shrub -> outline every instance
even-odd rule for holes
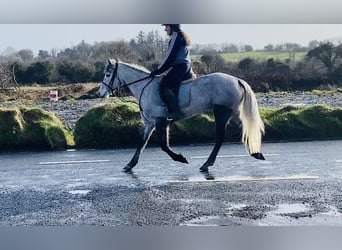
[[[170,135],[174,142],[181,143],[196,143],[212,141],[215,139],[215,127],[214,118],[206,114],[204,114],[192,118],[187,120],[183,120],[173,124],[172,123]]]
[[[57,63],[57,70],[58,74],[62,77],[62,79],[68,82],[89,82],[94,78],[95,70],[96,70],[94,65],[90,63],[79,61],[72,61],[70,62],[66,61],[62,61]]]
[[[139,140],[139,128],[141,125],[141,120],[139,114],[139,109],[137,105],[130,103],[129,104],[120,102],[113,104],[107,104],[90,110],[82,117],[78,120],[75,127],[74,136],[77,148],[86,148],[93,147],[97,148],[122,147],[135,145]]]
[[[90,110],[77,122],[74,134],[76,145],[80,148],[115,148],[136,146],[140,140],[139,135],[139,128],[142,126],[138,105],[129,103],[118,102],[94,108]],[[290,106],[277,110],[268,108],[261,108],[260,113],[266,128],[266,133],[263,140],[296,140],[327,139],[342,138],[342,109],[318,105],[319,106],[303,107],[299,108]],[[202,143],[214,142],[215,138],[215,123],[212,114],[203,114],[192,118],[173,123],[170,128],[170,140],[172,144]],[[237,123],[232,121],[227,131],[226,140],[230,142],[237,142],[241,140],[241,130]],[[151,145],[156,143],[156,138],[152,136]]]
[[[261,115],[264,121],[266,129],[265,140],[298,140],[319,139],[342,138],[342,108],[336,108],[334,109],[324,105],[317,105],[309,107],[286,107],[280,110],[268,109],[261,109]]]
[[[139,113],[139,109],[138,105],[130,103],[117,102],[113,104],[108,104],[91,109],[82,117],[78,121],[75,128],[74,135],[76,146],[80,148],[107,148],[127,147],[137,145],[140,140],[139,134],[139,130],[142,125],[141,119]],[[208,140],[214,140],[215,136],[215,127],[213,119],[208,115],[201,115],[190,119],[178,122],[171,125],[170,131],[170,135],[174,143],[189,143],[208,142]],[[153,135],[149,144],[156,144],[157,140]]]
[[[40,61],[33,63],[27,67],[26,72],[25,70],[23,82],[28,83],[33,83],[44,84],[49,83],[53,72],[53,64],[49,61]]]
[[[59,120],[51,113],[37,108],[31,109],[21,108],[23,109],[4,109],[0,110],[0,149],[4,149],[8,150],[15,149],[64,149],[70,146],[73,146],[73,140],[71,136],[64,128],[60,120]]]
[[[10,149],[15,148],[19,146],[25,122],[24,121],[22,115],[18,109],[1,109],[0,112],[0,149]]]

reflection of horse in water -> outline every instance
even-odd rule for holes
[[[218,73],[213,73],[181,85],[179,91],[179,104],[182,112],[185,118],[189,118],[205,112],[212,108],[214,114],[216,125],[216,143],[210,155],[205,163],[201,166],[200,170],[205,171],[214,164],[216,157],[225,137],[225,131],[231,119],[235,115],[239,115],[242,123],[242,140],[251,155],[257,159],[265,159],[260,151],[261,145],[261,138],[264,131],[264,125],[259,115],[257,101],[253,92],[249,85],[244,81],[228,74]],[[170,123],[166,120],[167,112],[166,106],[162,102],[159,96],[158,87],[159,77],[153,78],[149,77],[149,71],[141,67],[113,60],[109,60],[103,81],[98,91],[99,97],[106,97],[122,87],[127,86],[135,97],[139,100],[140,111],[144,125],[142,129],[141,140],[133,157],[129,163],[124,167],[124,171],[130,171],[138,162],[141,153],[148,141],[153,131],[156,130],[158,136],[160,147],[164,151],[174,160],[184,163],[188,163],[186,159],[180,154],[173,152],[168,143],[168,128]]]

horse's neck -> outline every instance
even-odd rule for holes
[[[148,79],[143,80],[128,86],[128,87],[135,98],[138,99],[140,98],[141,94],[144,89],[144,87],[152,80],[148,78]],[[135,79],[137,80],[141,78],[144,78],[142,77]]]
[[[125,65],[124,68],[123,74],[123,79],[132,93],[134,97],[138,99],[139,98],[144,87],[151,79],[148,78],[144,80],[131,84],[129,84],[138,80],[148,76],[148,74],[144,72],[137,69],[131,68]]]

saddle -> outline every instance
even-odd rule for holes
[[[197,77],[197,75],[193,72],[192,67],[189,72],[185,75],[184,80],[181,80],[183,81],[179,84],[183,84],[188,83],[196,79]]]
[[[196,75],[191,68],[191,69],[186,75],[184,79],[180,84],[178,90],[177,89],[176,94],[178,97],[178,104],[180,108],[184,108],[188,106],[189,106],[190,102],[191,84],[197,77]]]
[[[174,90],[176,94],[178,97],[178,104],[180,108],[184,108],[188,106],[189,106],[190,102],[191,84],[197,77],[197,76],[193,71],[191,67],[191,70],[185,75],[184,79],[180,84],[178,89]],[[165,106],[165,104],[163,102],[158,95],[157,99],[158,98],[160,103],[161,106]]]

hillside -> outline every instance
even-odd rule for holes
[[[307,52],[296,52],[292,54],[288,52],[282,52],[260,51],[252,51],[250,52],[228,53],[224,53],[220,54],[226,62],[238,62],[242,60],[243,59],[248,57],[257,61],[264,61],[272,57],[275,61],[276,60],[284,62],[285,60],[290,58],[291,55],[293,60],[293,57],[295,61],[298,61],[302,59],[306,56]],[[193,55],[192,58],[194,60],[200,60],[201,55]]]

